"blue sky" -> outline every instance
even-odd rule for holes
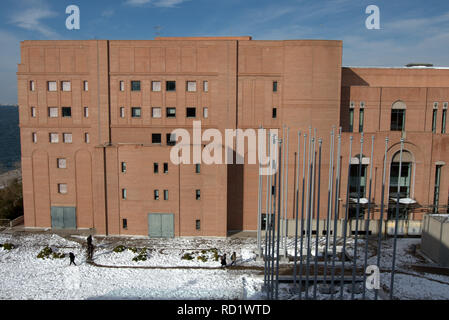
[[[157,34],[156,26],[161,26],[161,36],[226,36],[251,35],[256,40],[302,39],[336,39],[344,41],[343,62],[344,66],[402,66],[410,62],[428,62],[438,66],[449,66],[449,0],[369,0],[209,0],[13,0],[3,0],[0,15],[0,103],[17,103],[16,74],[19,57],[19,42],[23,40],[48,39],[153,39]],[[78,5],[81,12],[81,29],[69,31],[65,28],[66,7],[72,4]],[[380,8],[380,30],[369,30],[365,28],[365,21],[368,16],[365,12],[366,7],[373,4]]]

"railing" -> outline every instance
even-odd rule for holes
[[[18,225],[22,224],[24,221],[24,216],[21,216],[17,218],[12,220],[10,219],[0,219],[0,227],[2,227],[7,228],[7,227],[11,228]]]

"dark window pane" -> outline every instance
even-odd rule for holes
[[[139,91],[141,90],[141,86],[140,81],[131,81],[131,91]]]
[[[152,134],[152,143],[156,144],[160,144],[161,142],[161,134]]]
[[[200,220],[196,220],[196,230],[200,230],[201,228],[201,221]]]
[[[166,108],[166,117],[169,118],[175,118],[176,116],[176,108]]]
[[[62,117],[71,117],[71,107],[62,107]]]
[[[141,116],[141,108],[139,107],[133,107],[132,110],[132,117],[136,118],[140,118]]]
[[[158,167],[159,169],[158,163],[154,163],[154,173],[158,173]]]
[[[176,91],[176,81],[166,81],[166,91]]]
[[[167,134],[166,135],[167,145],[172,146],[174,146],[176,143],[176,135],[174,134],[169,133]]]
[[[273,108],[272,111],[272,118],[277,118],[277,108]]]
[[[279,82],[275,81],[273,83],[273,92],[277,92],[278,90],[278,83]]]
[[[186,116],[189,118],[195,118],[196,116],[196,108],[187,108],[186,111]]]

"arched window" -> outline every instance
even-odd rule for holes
[[[391,131],[403,131],[405,130],[405,126],[406,104],[402,101],[397,101],[392,105],[391,116]]]
[[[399,150],[393,157],[390,168],[389,189],[389,193],[390,205],[388,211],[389,220],[395,217],[395,211],[398,192],[398,182],[400,185],[399,193],[400,203],[401,203],[401,199],[410,198],[412,197],[413,181],[412,177],[414,160],[412,155],[409,151],[403,150],[402,155],[402,160],[401,162]],[[400,204],[399,211],[399,219],[407,219],[408,215],[408,207],[404,204]],[[399,178],[399,170],[400,171],[400,177]]]

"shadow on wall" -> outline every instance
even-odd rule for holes
[[[424,217],[423,226],[421,248],[426,255],[434,261],[440,266],[445,267],[449,267],[449,220],[443,221],[443,219],[436,218],[429,215]],[[449,218],[448,214],[446,219]]]

